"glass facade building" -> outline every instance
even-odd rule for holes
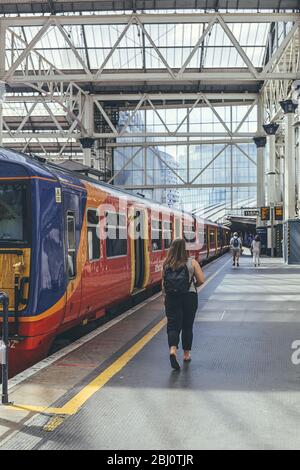
[[[113,169],[115,176],[114,184],[127,187],[133,187],[135,191],[160,202],[190,211],[204,211],[214,205],[224,206],[225,210],[232,213],[243,205],[254,205],[256,200],[256,148],[253,142],[233,144],[226,142],[218,143],[218,134],[224,132],[224,125],[220,122],[219,117],[233,134],[237,128],[240,133],[255,134],[257,127],[257,111],[255,105],[251,111],[248,106],[226,106],[216,108],[218,116],[208,107],[200,106],[193,109],[183,108],[168,110],[162,109],[159,116],[152,110],[144,110],[137,112],[129,127],[136,136],[138,132],[162,133],[166,125],[172,133],[180,126],[180,131],[186,136],[169,139],[169,137],[160,138],[160,145],[151,144],[152,137],[125,137],[117,140],[120,145],[123,141],[126,146],[114,148]],[[206,133],[214,143],[204,144],[198,143],[200,137],[193,137],[193,133]],[[119,127],[123,127],[132,114],[128,111],[120,113]],[[181,188],[183,180],[191,182],[190,187]],[[139,141],[148,146],[137,146]],[[136,146],[130,147],[130,141]],[[136,189],[140,185],[142,189]]]

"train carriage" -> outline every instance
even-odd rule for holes
[[[160,284],[162,264],[172,240],[183,235],[187,237],[189,254],[202,263],[222,253],[226,247],[223,240],[227,237],[228,229],[155,203],[105,184],[60,168],[56,165],[43,163],[36,158],[1,148],[0,155],[0,288],[9,294],[10,332],[10,374],[13,375],[37,362],[47,355],[56,336],[73,327],[104,316],[109,308],[128,300],[141,291],[149,291]],[[103,233],[98,231],[103,220]],[[136,236],[130,236],[130,231],[134,232]]]

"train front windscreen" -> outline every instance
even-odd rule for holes
[[[11,310],[21,310],[25,307],[29,286],[30,264],[31,249],[30,245],[31,229],[30,204],[30,187],[28,182],[6,181],[0,183],[0,289],[9,294],[9,305]]]
[[[4,245],[13,247],[17,245],[28,243],[28,227],[26,223],[27,217],[27,185],[24,183],[2,183],[0,186],[0,246]]]

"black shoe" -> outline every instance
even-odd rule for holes
[[[190,357],[186,359],[183,359],[183,361],[187,363],[191,362],[191,357]]]
[[[233,263],[232,266],[235,266],[235,263]]]
[[[237,267],[239,267],[239,263],[237,263]]]
[[[170,359],[171,367],[175,370],[180,370],[180,366],[175,355],[176,354],[170,354]]]

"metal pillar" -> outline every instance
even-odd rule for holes
[[[295,131],[293,126],[294,118],[294,114],[297,104],[290,100],[281,101],[280,104],[285,114],[285,161],[284,184],[284,216],[285,220],[294,219],[296,215],[295,205],[296,207],[295,186],[296,181],[295,178],[295,135],[294,137]]]
[[[1,20],[0,23],[0,43],[2,46],[0,49],[0,146],[2,146],[3,142],[3,102],[5,98],[5,94],[6,90],[5,83],[3,80],[5,75],[5,55],[6,49],[5,45],[6,41],[6,29],[4,24]]]
[[[83,148],[83,155],[84,165],[91,167],[91,148]]]
[[[284,196],[284,167],[285,163],[284,158],[284,142],[282,137],[281,140],[279,144],[279,163],[278,161],[279,169],[279,195],[278,200],[281,202],[283,202]]]
[[[82,123],[85,130],[86,135],[91,137],[94,133],[94,101],[92,96],[85,96],[84,107],[83,105]]]
[[[268,202],[271,207],[275,204],[277,195],[276,192],[276,158],[275,135],[271,135],[267,138],[269,150],[269,155],[268,176]]]
[[[85,165],[90,167],[91,165],[91,155],[92,149],[95,139],[89,137],[86,137],[79,139],[83,149],[84,166]]]
[[[266,143],[266,136],[257,136],[253,138],[257,148],[257,207],[259,208],[265,206],[265,160],[264,151]]]
[[[275,253],[274,248],[275,239],[274,226],[274,208],[276,201],[277,197],[276,184],[276,148],[275,135],[279,127],[278,123],[263,124],[263,128],[267,134],[268,146],[268,204],[270,208],[270,225],[267,229],[268,237],[268,247],[270,251],[271,256],[273,257]]]
[[[268,149],[268,158],[269,162],[268,167],[268,203],[272,208],[277,201],[276,174],[276,144],[275,139],[276,139],[275,135],[280,125],[274,123],[262,125],[267,135]]]
[[[266,139],[261,130],[264,120],[264,97],[261,93],[258,98],[257,105],[257,133],[253,140],[255,142],[257,149],[257,207],[259,208],[265,205],[266,194],[265,193],[265,151]]]
[[[5,98],[5,82],[1,81],[0,82],[0,146],[3,146],[3,102]]]
[[[298,120],[295,127],[296,129],[297,135],[296,154],[297,176],[297,204],[298,214],[298,218],[300,218],[300,121]]]
[[[282,176],[281,161],[281,145],[279,141],[277,140],[281,137],[276,138],[275,155],[275,170],[276,174],[275,178],[276,202],[282,202],[282,189],[281,180]]]
[[[83,154],[84,164],[90,167],[92,162],[91,158],[92,152],[92,148],[95,140],[92,136],[94,135],[94,102],[93,97],[86,95],[83,110],[82,119],[82,123],[84,131],[82,136],[83,137],[79,139],[83,149]]]

